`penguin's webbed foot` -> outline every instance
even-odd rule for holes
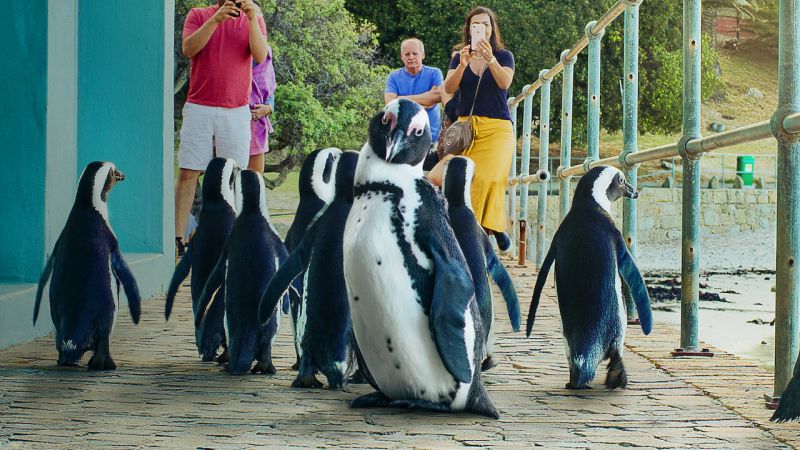
[[[312,374],[301,376],[299,373],[295,380],[293,381],[291,386],[294,388],[322,388],[323,384]]]
[[[494,367],[496,364],[492,356],[488,356],[482,363],[481,367],[481,371],[487,371]]]
[[[229,357],[229,353],[227,348],[225,348],[222,353],[218,356],[216,358],[217,363],[221,365],[228,363],[230,358]]]
[[[626,371],[621,359],[620,357],[613,358],[609,364],[605,385],[608,389],[625,388],[628,382]]]
[[[202,355],[202,362],[212,362],[215,360],[216,356],[216,355],[212,353],[210,354],[207,353]]]
[[[276,374],[277,370],[271,361],[258,361],[256,365],[249,371],[253,374],[259,373],[260,374]]]
[[[440,412],[451,412],[450,406],[443,403],[438,403],[425,400],[415,399],[417,400],[395,400],[390,402],[389,406],[394,407],[408,409],[419,409]]]
[[[116,370],[116,365],[110,355],[100,355],[96,354],[91,357],[88,363],[88,370]]]
[[[572,382],[568,382],[565,386],[566,389],[575,390],[590,390],[593,388],[587,384],[578,385],[574,385]]]
[[[387,407],[390,405],[391,401],[386,395],[379,391],[375,391],[375,392],[358,397],[350,402],[350,408]]]

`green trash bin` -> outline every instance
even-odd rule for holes
[[[755,160],[754,156],[750,155],[742,155],[737,157],[737,161],[736,174],[742,178],[744,186],[753,186],[753,180]]]

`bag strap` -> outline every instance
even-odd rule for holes
[[[477,83],[476,88],[475,96],[474,96],[469,115],[470,120],[473,114],[475,104],[479,90],[482,77],[486,70],[488,70],[488,63],[483,70],[482,70]],[[471,70],[468,65],[467,70]]]

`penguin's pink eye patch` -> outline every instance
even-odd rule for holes
[[[428,123],[428,118],[427,114],[423,109],[416,114],[412,118],[408,126],[407,132],[407,136],[410,136],[412,132],[417,136],[422,136]]]
[[[383,116],[381,122],[382,120],[382,124],[387,125],[385,124],[391,123],[391,125],[390,130],[394,130],[396,126],[397,122],[397,117],[394,113],[390,111],[386,111]]]

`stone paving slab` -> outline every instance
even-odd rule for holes
[[[163,297],[144,303],[141,324],[133,326],[126,309],[122,312],[110,345],[118,371],[92,374],[83,368],[65,369],[55,366],[56,353],[51,336],[0,351],[0,448],[72,448],[76,447],[129,448],[241,448],[245,447],[452,448],[467,446],[510,448],[685,448],[800,448],[800,424],[770,424],[761,398],[773,381],[770,375],[753,364],[723,353],[712,359],[674,359],[668,356],[678,339],[677,330],[658,324],[651,336],[644,337],[639,329],[630,328],[625,362],[630,382],[627,390],[608,391],[603,388],[604,371],[599,369],[594,390],[574,392],[563,389],[569,376],[560,335],[560,320],[551,282],[547,286],[531,339],[511,331],[507,319],[498,316],[497,366],[485,375],[487,388],[502,417],[496,421],[468,414],[441,414],[390,409],[352,410],[346,402],[372,390],[366,385],[352,385],[345,391],[291,389],[293,355],[288,318],[284,319],[273,353],[277,375],[230,376],[213,364],[200,362],[195,350],[188,287],[181,288],[170,322],[163,321]],[[526,315],[532,292],[533,269],[511,268]],[[495,311],[506,311],[499,302]]]

